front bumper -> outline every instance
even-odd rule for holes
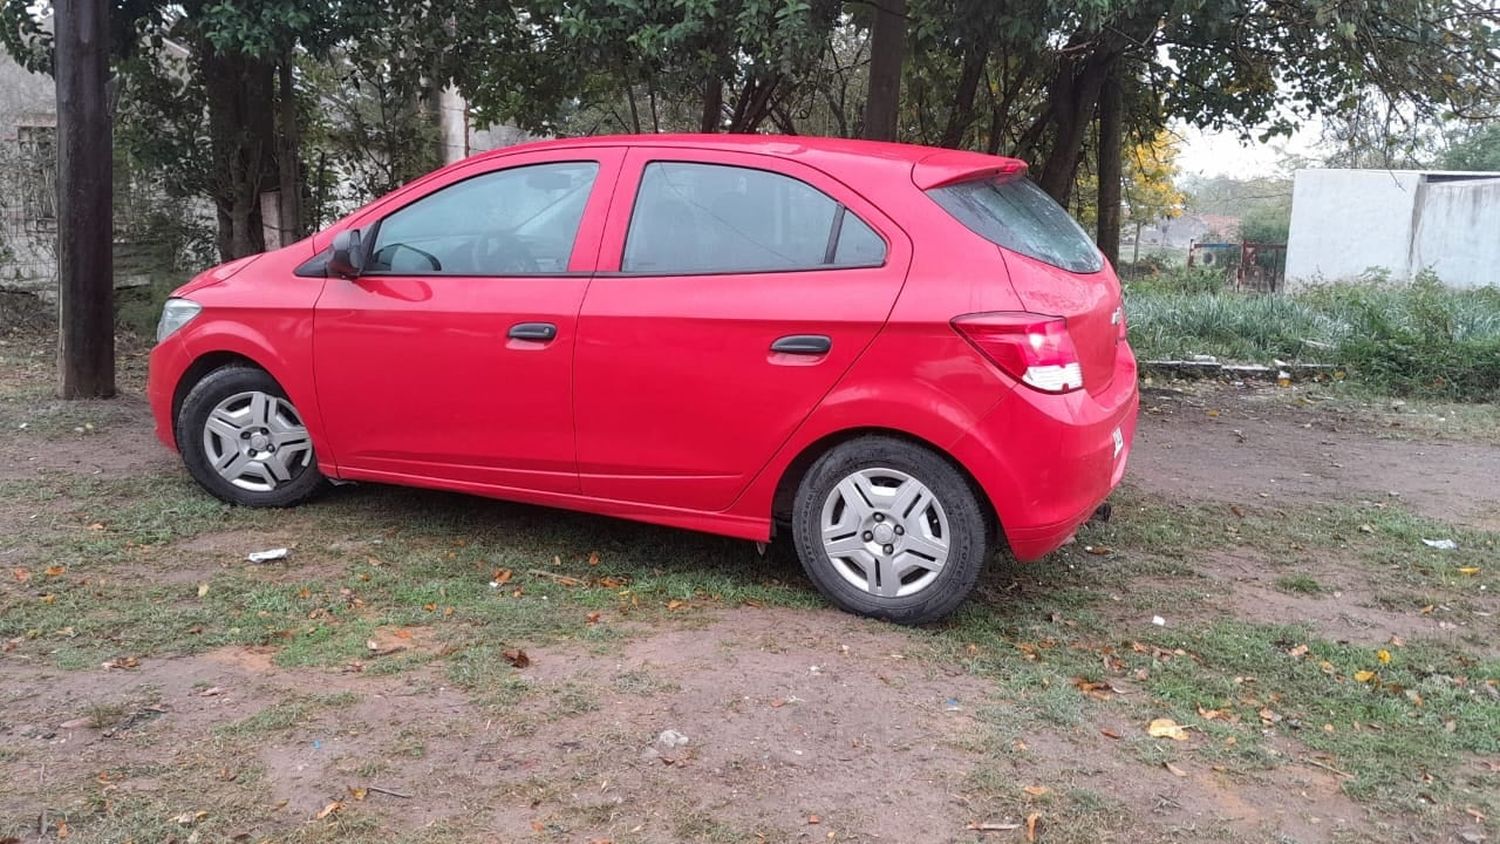
[[[956,458],[970,469],[991,500],[1014,556],[1022,562],[1037,559],[1061,546],[1113,491],[1124,475],[1134,437],[1139,403],[1136,362],[1127,344],[1121,342],[1111,385],[1096,396],[1084,391],[1054,396],[1019,387],[1009,393],[953,450]]]
[[[176,450],[174,411],[175,388],[181,381],[192,360],[180,337],[172,336],[153,348],[149,357],[149,368],[146,392],[154,420],[154,431],[158,439],[169,448]]]

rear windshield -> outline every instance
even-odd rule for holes
[[[929,195],[955,218],[975,233],[1000,246],[1072,272],[1093,273],[1103,269],[1102,255],[1080,226],[1053,199],[1024,176],[1013,174],[943,186],[928,191]]]

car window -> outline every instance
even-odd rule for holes
[[[780,271],[880,265],[885,257],[885,242],[865,223],[832,198],[798,179],[767,171],[732,166],[675,162],[652,162],[644,170],[628,232],[621,267],[627,273],[680,274]]]
[[[929,195],[950,214],[975,233],[997,245],[1073,272],[1092,273],[1103,269],[1102,255],[1078,223],[1048,195],[1023,175],[1012,174],[949,185],[929,190]]]
[[[565,273],[583,213],[599,167],[595,162],[569,162],[524,166],[480,175],[447,187],[405,206],[379,222],[367,272],[412,275],[458,275],[491,276]]]

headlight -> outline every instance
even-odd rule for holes
[[[166,301],[158,324],[156,337],[158,344],[185,325],[200,313],[203,308],[197,303],[186,299],[172,298]]]

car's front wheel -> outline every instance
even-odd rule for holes
[[[183,400],[176,422],[176,439],[187,469],[199,484],[218,498],[240,505],[267,507],[291,506],[307,498],[323,485],[309,434],[299,413],[273,378],[261,369],[234,364],[212,371],[196,383]]]
[[[793,513],[793,535],[799,558],[809,577],[823,594],[846,611],[906,624],[919,624],[939,620],[955,610],[973,588],[990,551],[990,516],[968,480],[944,458],[916,444],[889,437],[868,435],[840,444],[820,457],[806,472],[797,490]]]

